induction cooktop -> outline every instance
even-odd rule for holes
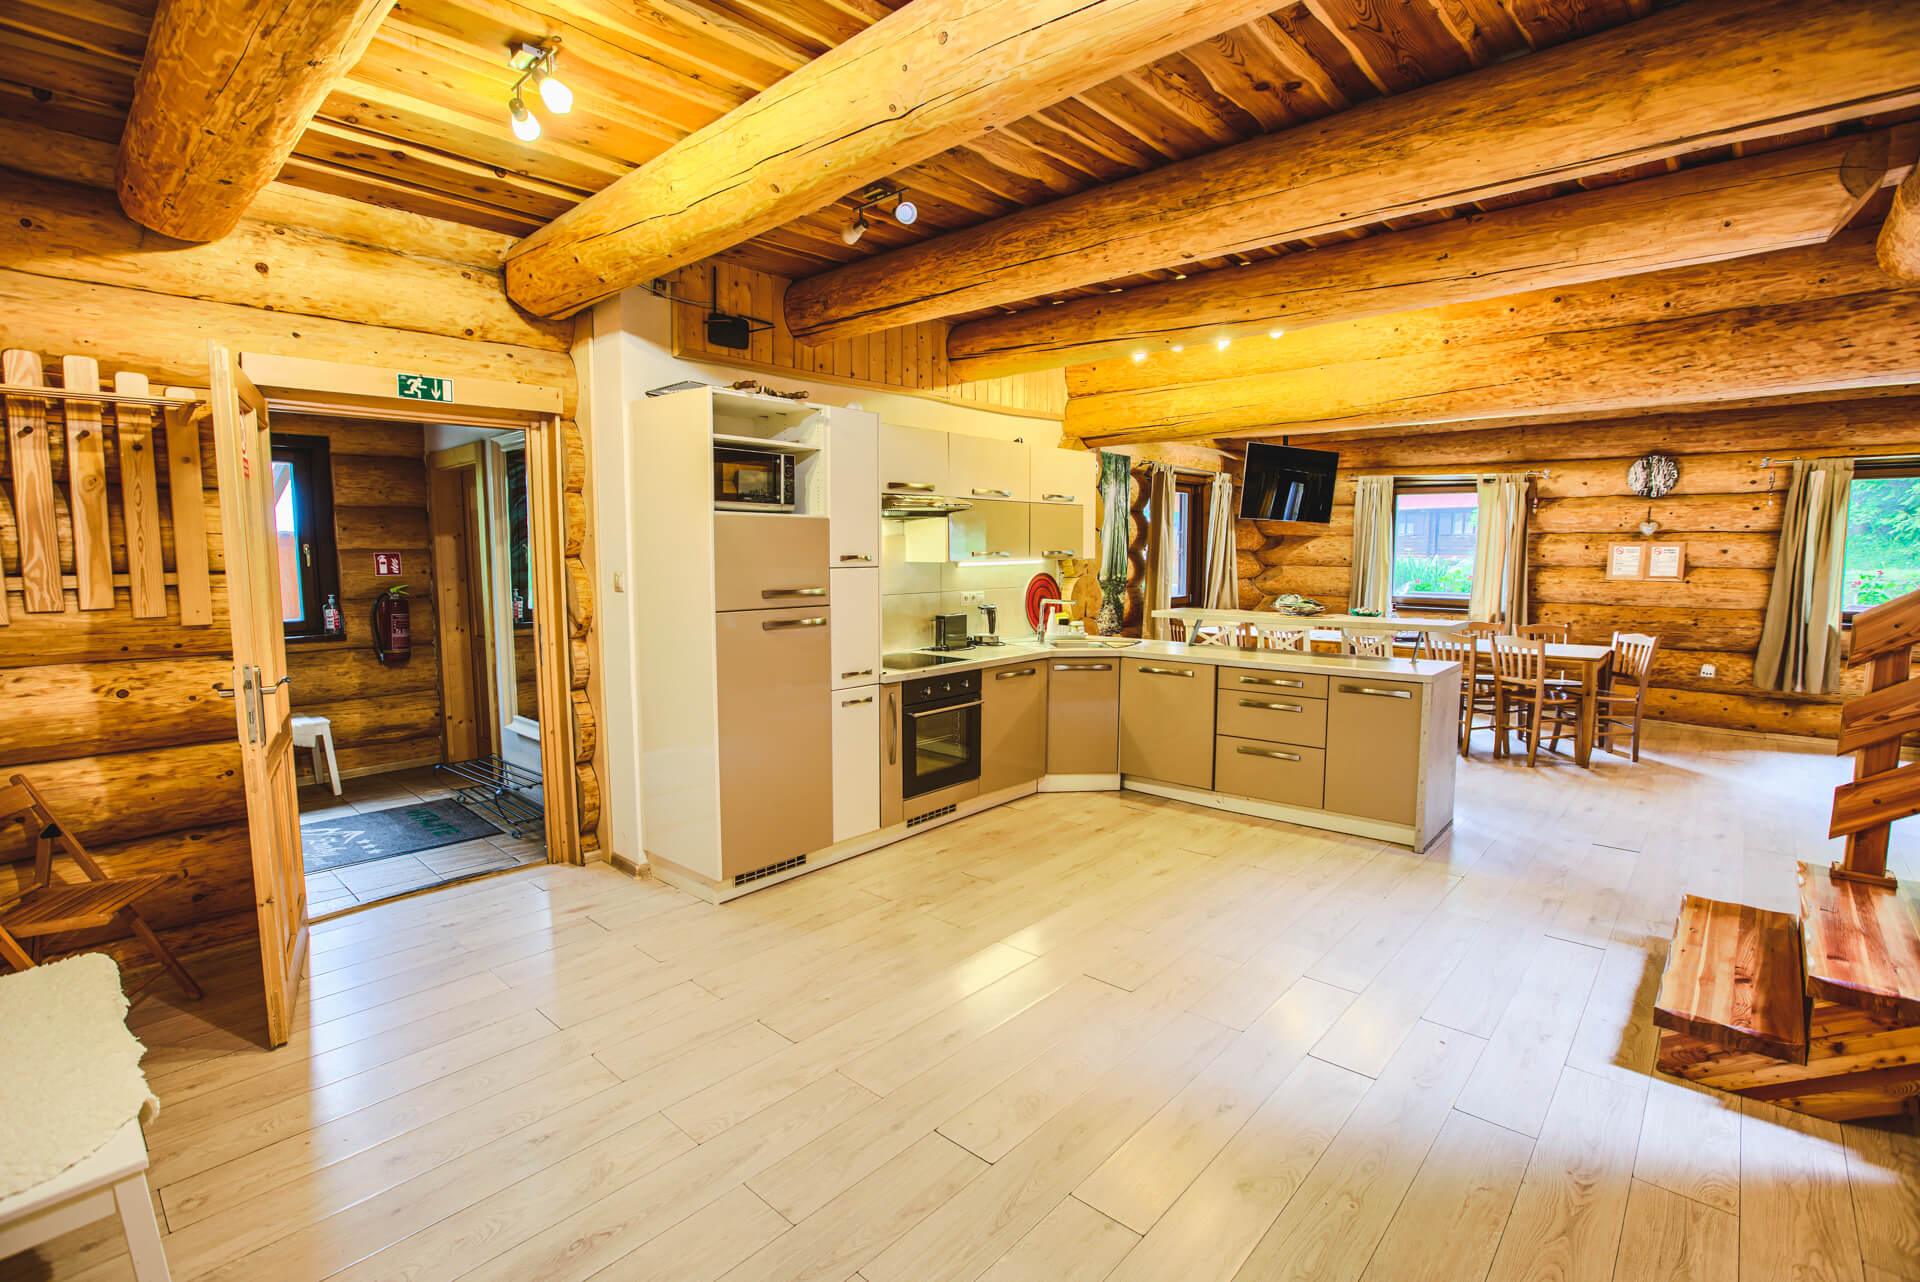
[[[883,656],[883,666],[886,670],[897,671],[911,671],[967,661],[966,659],[921,652],[908,652]]]

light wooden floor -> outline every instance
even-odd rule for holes
[[[1456,830],[1427,855],[1125,795],[1038,796],[718,909],[606,870],[532,869],[353,914],[316,928],[309,994],[293,1044],[269,1056],[210,1023],[235,1011],[143,1001],[134,1018],[164,1110],[149,1139],[175,1278],[725,1282],[1081,1282],[1662,1280],[1915,1282],[1920,1276],[1920,1139],[1886,1130],[1835,1126],[1654,1078],[1649,1002],[1682,890],[1792,908],[1796,858],[1827,858],[1823,814],[1846,763],[1735,737],[1659,730],[1641,766],[1466,764]],[[3,1279],[127,1277],[116,1235],[104,1225],[0,1266]],[[1920,874],[1911,832],[1895,862]]]

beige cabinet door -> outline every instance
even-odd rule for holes
[[[828,553],[830,528],[827,518],[772,514],[727,512],[714,514],[715,609],[719,611],[756,610],[807,604],[825,605],[829,599]]]
[[[836,688],[869,685],[879,680],[882,645],[881,569],[877,567],[858,569],[832,569],[827,576],[831,587],[831,684]]]
[[[1324,748],[1327,722],[1326,700],[1270,692],[1224,689],[1218,692],[1216,727],[1218,735]]]
[[[1098,452],[1089,450],[1067,450],[1049,446],[1033,446],[1030,455],[1031,499],[1037,502],[1075,504],[1089,507],[1093,504],[1098,481]]]
[[[1211,667],[1163,660],[1129,659],[1123,660],[1120,691],[1119,764],[1122,774],[1204,789],[1213,786],[1215,689]]]
[[[1093,555],[1091,543],[1086,539],[1086,511],[1080,504],[1037,503],[1028,505],[1029,533],[1029,555],[1044,558],[1084,558]]]
[[[884,491],[929,494],[946,494],[950,492],[949,478],[948,435],[943,432],[901,427],[883,423],[879,430],[879,488]]]
[[[1029,496],[1029,473],[1028,450],[1024,443],[962,434],[951,434],[948,441],[951,493],[962,498],[1026,502]]]
[[[1048,666],[1042,658],[986,670],[982,680],[981,767],[979,787],[982,794],[1037,780],[1047,770],[1048,690]]]
[[[1223,736],[1216,739],[1215,790],[1223,794],[1246,797],[1306,809],[1322,808],[1325,753],[1313,748]]]
[[[1029,504],[1002,500],[976,500],[969,510],[951,515],[947,520],[949,536],[949,559],[957,563],[985,563],[1029,557]]]
[[[798,609],[745,610],[715,615],[721,827],[721,873],[727,880],[831,845],[833,782],[829,611],[822,606]]]
[[[881,772],[878,762],[881,734],[881,686],[871,685],[833,691],[831,702],[833,761],[832,842],[838,843],[879,829]]]
[[[830,531],[829,564],[835,568],[878,566],[880,557],[880,508],[877,415],[838,407],[830,412],[827,459],[828,479],[828,516]]]
[[[1116,661],[1103,659],[1061,659],[1048,661],[1047,771],[1049,775],[1110,775],[1118,772],[1118,715],[1119,671]]]
[[[1324,808],[1330,811],[1397,824],[1414,824],[1417,789],[1421,757],[1420,720],[1422,687],[1416,683],[1353,678],[1334,678],[1329,699]]]

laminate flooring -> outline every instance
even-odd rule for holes
[[[717,1282],[1422,1282],[1920,1282],[1920,1140],[1895,1129],[1830,1124],[1656,1077],[1650,1003],[1683,891],[1792,910],[1795,860],[1830,858],[1824,814],[1848,762],[1754,738],[1655,726],[1641,764],[1463,762],[1455,828],[1426,853],[1125,794],[1037,795],[717,908],[603,867],[528,869],[353,913],[316,926],[299,1022],[288,1047],[265,1054],[250,1041],[249,957],[203,962],[207,1001],[178,1002],[161,981],[131,1013],[163,1111],[149,1133],[155,1194],[175,1279]],[[5,1282],[130,1277],[110,1220],[0,1264]],[[1914,824],[1898,836],[1896,871],[1920,876]]]

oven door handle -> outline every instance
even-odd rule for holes
[[[948,704],[935,707],[909,708],[905,710],[907,716],[916,717],[982,707],[982,701],[977,699],[969,702],[954,704]]]

